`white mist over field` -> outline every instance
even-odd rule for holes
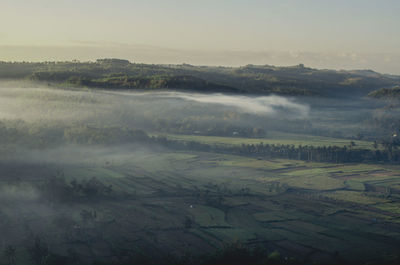
[[[309,105],[299,103],[292,99],[279,96],[248,96],[219,94],[203,94],[195,93],[155,91],[147,92],[113,91],[105,90],[93,91],[83,91],[49,88],[44,86],[38,87],[0,87],[0,119],[19,119],[25,121],[74,121],[95,120],[109,123],[118,120],[112,118],[124,116],[125,119],[156,116],[166,118],[179,117],[184,118],[185,114],[189,115],[198,111],[210,114],[219,114],[229,111],[260,116],[279,117],[283,115],[287,118],[307,118],[310,110]]]
[[[296,103],[292,100],[281,96],[264,96],[254,97],[238,96],[219,94],[212,94],[208,95],[183,93],[172,93],[169,97],[176,97],[184,100],[197,102],[205,104],[211,104],[228,106],[233,107],[242,112],[264,115],[276,115],[281,111],[285,111],[295,113],[301,118],[308,117],[310,107],[307,105]]]

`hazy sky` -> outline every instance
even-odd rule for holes
[[[160,63],[176,63],[184,60],[188,63],[234,64],[249,63],[252,54],[269,54],[266,60],[274,54],[291,58],[288,62],[282,59],[282,64],[295,62],[299,54],[309,54],[334,57],[331,68],[336,68],[342,66],[335,61],[348,57],[349,62],[354,61],[356,56],[359,62],[354,65],[365,66],[380,64],[379,68],[387,72],[400,72],[397,60],[400,53],[400,0],[394,0],[223,0],[90,0],[0,0],[0,60],[22,60],[24,55],[27,60],[53,59],[80,59],[85,60],[114,55],[134,60],[138,58],[145,62],[156,62],[158,57]],[[229,56],[220,56],[225,53],[232,55],[232,52],[240,52],[242,60],[232,62],[228,60]],[[381,55],[386,57],[379,62],[371,61],[371,57],[377,58]],[[203,60],[203,56],[212,58],[213,54],[220,57],[214,60]],[[53,49],[53,53],[39,52],[41,48]],[[302,61],[306,63],[312,58],[304,57]],[[279,59],[272,62],[279,65]],[[343,68],[347,67],[344,61]]]

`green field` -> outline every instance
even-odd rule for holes
[[[369,149],[374,149],[372,142],[358,140],[350,140],[339,138],[334,138],[328,137],[297,134],[278,132],[268,132],[265,138],[253,138],[231,137],[208,136],[198,135],[170,134],[161,134],[171,140],[194,141],[208,144],[231,145],[252,144],[271,144],[280,145],[282,144],[299,146],[297,145],[324,146],[336,146],[341,147],[350,145],[350,142],[353,141],[356,145],[352,148]]]
[[[366,183],[373,185],[374,176],[379,174],[379,183],[390,181],[391,185],[400,185],[400,179],[394,177],[400,175],[400,168],[375,165],[340,165],[282,160],[262,160],[230,155],[194,152],[149,152],[140,157],[133,154],[115,163],[104,161],[100,159],[90,166],[83,164],[78,167],[64,166],[63,171],[67,179],[85,179],[95,176],[104,182],[113,186],[113,195],[128,194],[135,196],[130,199],[97,203],[92,202],[82,205],[80,209],[94,209],[98,212],[96,224],[80,224],[88,229],[94,225],[106,224],[113,220],[119,225],[109,225],[103,235],[112,241],[112,234],[118,232],[126,235],[126,240],[138,240],[146,235],[146,244],[155,244],[169,250],[173,248],[186,249],[184,242],[207,250],[231,242],[239,241],[248,244],[255,242],[265,242],[288,255],[297,255],[296,249],[302,246],[311,252],[303,255],[332,255],[336,250],[350,258],[352,253],[349,249],[356,248],[361,241],[367,247],[392,251],[398,248],[400,240],[397,234],[391,234],[391,229],[400,229],[398,204],[400,200],[394,189],[390,195],[380,191],[366,192],[359,187]],[[81,223],[78,212],[74,212],[74,221]],[[165,242],[172,234],[179,241]],[[375,241],[381,237],[387,237],[387,241]],[[132,224],[136,229],[131,230]],[[347,239],[353,237],[354,241]]]
[[[375,250],[368,254],[372,257],[385,253],[397,253],[400,243],[400,225],[399,205],[400,201],[400,166],[386,165],[308,163],[303,161],[275,159],[271,160],[213,153],[181,151],[139,149],[118,156],[117,160],[108,155],[82,159],[80,163],[70,164],[58,163],[56,171],[62,171],[67,181],[76,180],[81,181],[96,178],[106,185],[112,185],[111,197],[93,201],[85,201],[73,207],[67,204],[50,210],[31,211],[24,204],[17,208],[25,213],[14,226],[26,221],[32,229],[40,231],[44,224],[43,236],[54,245],[59,253],[67,253],[66,242],[80,240],[76,247],[78,253],[101,253],[108,250],[104,246],[118,243],[137,248],[155,247],[167,253],[191,251],[203,253],[233,242],[239,242],[251,246],[258,244],[266,245],[271,251],[276,250],[289,256],[314,258],[331,257],[336,253],[350,260],[359,256],[357,249]],[[5,220],[12,219],[16,208],[3,207],[1,214]],[[85,211],[96,211],[96,219],[84,220],[81,212]],[[52,174],[53,167],[41,167],[44,173]],[[27,189],[26,196],[34,196]]]

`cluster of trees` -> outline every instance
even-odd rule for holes
[[[389,137],[382,138],[379,143],[384,148],[379,148],[376,140],[374,150],[356,148],[351,145],[342,147],[332,146],[325,146],[321,147],[309,146],[255,144],[238,146],[210,145],[193,141],[182,142],[170,140],[160,137],[150,137],[144,130],[107,126],[102,127],[79,124],[70,125],[54,124],[29,124],[21,121],[7,122],[0,122],[0,153],[6,154],[10,151],[7,147],[15,145],[38,148],[49,147],[67,143],[82,144],[98,144],[107,145],[127,143],[138,143],[159,144],[176,149],[184,149],[219,152],[275,158],[296,159],[308,161],[341,163],[350,162],[400,162],[399,148],[400,144],[398,125],[399,118],[391,113],[390,117],[394,120],[384,132],[392,132]],[[185,120],[180,122],[173,120],[168,121],[155,119],[154,124],[155,129],[167,132],[200,135],[254,137],[264,137],[266,133],[263,128],[232,125],[229,121],[219,123],[210,121],[196,122],[196,120]]]
[[[117,75],[112,75],[96,79],[80,76],[75,76],[69,77],[65,80],[67,85],[92,87],[99,88],[126,89],[170,89],[206,92],[239,92],[238,88],[231,87],[226,85],[222,85],[204,80],[203,79],[191,76],[139,76]],[[49,81],[50,78],[44,76],[40,73],[42,75],[39,79],[38,73],[31,78],[43,81]],[[59,79],[63,81],[63,78]]]
[[[104,264],[127,265],[137,264],[144,265],[153,265],[157,264],[174,265],[221,265],[219,264],[241,265],[245,264],[252,265],[262,264],[269,265],[278,265],[283,264],[287,265],[302,264],[306,264],[301,261],[291,257],[286,257],[282,255],[277,251],[269,251],[261,247],[251,248],[239,243],[233,243],[207,254],[199,255],[183,255],[179,256],[171,253],[167,254],[159,254],[155,255],[146,251],[147,252],[136,251],[132,255],[132,250],[124,249],[118,252],[119,256],[114,258],[113,261],[97,259],[90,262],[83,260],[75,251],[71,250],[65,255],[56,254],[46,242],[38,236],[35,236],[24,249],[27,253],[32,265],[61,265],[84,264],[96,264],[100,265]],[[11,265],[15,265],[19,259],[16,247],[9,245],[3,251],[3,256],[0,260],[4,260],[4,264]]]
[[[388,136],[398,135],[400,132],[400,101],[392,101],[382,108],[380,108],[375,110],[372,117],[369,122],[370,127],[375,130],[376,133],[382,135],[390,135]]]
[[[306,145],[306,146],[263,144],[242,144],[241,146],[213,145],[192,141],[175,141],[167,139],[163,137],[152,138],[156,143],[172,148],[196,150],[200,151],[225,153],[259,157],[268,158],[276,158],[300,160],[318,162],[346,163],[359,162],[400,162],[400,150],[398,149],[399,143],[395,141],[386,145],[384,150],[374,149],[376,150],[354,148],[354,143],[347,146],[340,147],[336,146],[326,146],[320,147]]]
[[[68,256],[64,255],[60,255],[52,252],[50,247],[41,237],[37,236],[33,236],[33,238],[29,239],[26,246],[17,249],[17,247],[12,245],[8,245],[4,248],[2,257],[0,258],[1,264],[12,265],[21,264],[20,261],[25,259],[24,263],[28,261],[28,264],[37,265],[68,265],[77,264],[76,256],[74,252],[68,253]],[[27,255],[22,254],[24,251]]]
[[[64,174],[60,174],[46,179],[39,187],[42,197],[51,202],[70,202],[79,201],[83,199],[97,199],[101,197],[109,196],[112,191],[112,185],[106,185],[94,177],[80,182],[74,179],[68,182],[63,175]]]
[[[400,86],[395,86],[391,88],[383,88],[373,91],[368,94],[369,97],[384,99],[393,100],[399,100],[400,98]]]
[[[264,128],[258,127],[246,126],[234,125],[230,122],[218,121],[214,117],[210,117],[208,121],[201,120],[201,121],[193,119],[185,119],[184,121],[166,120],[159,120],[154,121],[154,127],[156,131],[162,132],[175,133],[179,134],[200,135],[214,136],[243,137],[249,137],[254,138],[263,137],[267,134]]]
[[[93,127],[85,125],[65,128],[63,138],[67,142],[71,143],[84,144],[115,144],[119,143],[140,142],[146,142],[149,138],[146,132],[141,130],[124,128],[114,127]]]
[[[117,257],[110,257],[112,261],[105,259],[107,258],[92,260],[92,262],[85,261],[78,253],[71,249],[65,254],[61,255],[54,252],[51,247],[42,239],[38,236],[35,236],[24,249],[27,253],[32,265],[61,265],[84,264],[96,264],[101,265],[105,264],[126,265],[138,264],[145,265],[153,265],[157,264],[172,265],[219,265],[224,264],[237,265],[241,265],[245,264],[250,265],[286,265],[325,264],[336,265],[348,263],[341,255],[338,251],[332,251],[330,259],[323,261],[313,261],[306,259],[299,259],[285,255],[276,250],[272,251],[260,246],[252,247],[237,242],[229,244],[209,253],[200,255],[195,255],[188,253],[185,255],[178,255],[170,253],[164,254],[159,253],[155,254],[148,251],[133,250],[124,248],[116,252]],[[12,245],[8,245],[3,249],[3,254],[1,258],[2,264],[15,265],[19,259],[17,253],[21,251]],[[353,264],[388,265],[399,264],[400,260],[399,254],[391,256],[383,256],[367,263],[360,261],[353,261]]]
[[[148,135],[145,131],[126,127],[106,126],[98,126],[82,124],[78,124],[68,125],[51,123],[47,124],[29,124],[23,121],[9,122],[0,121],[0,146],[4,147],[15,144],[32,148],[39,148],[56,146],[60,144],[68,143],[81,144],[102,144],[106,145],[137,142],[144,143],[150,140]],[[263,128],[257,127],[233,125],[230,121],[217,122],[218,118],[210,116],[210,120],[202,121],[194,119],[187,119],[183,121],[156,119],[149,121],[148,126],[159,132],[198,135],[238,137],[252,137],[256,138],[265,136],[266,132]]]
[[[336,265],[348,263],[341,255],[338,251],[332,250],[331,255],[329,260],[321,261],[314,261],[307,259],[299,259],[285,255],[276,250],[272,251],[262,246],[251,247],[238,242],[229,244],[209,253],[200,255],[195,255],[188,253],[185,255],[178,255],[170,253],[162,254],[162,252],[155,254],[148,251],[135,251],[124,248],[118,251],[117,255],[110,264],[110,260],[98,259],[91,262],[84,261],[75,251],[71,250],[66,254],[62,255],[54,253],[47,243],[38,236],[37,236],[25,247],[33,265],[61,265],[84,264],[96,264],[101,265],[105,264],[126,265],[138,264],[145,265],[153,265],[157,264],[172,265],[219,265],[224,264],[237,265],[241,265],[245,264],[250,265],[286,265],[325,264]],[[399,264],[400,258],[398,254],[391,256],[383,256],[367,263],[360,261],[353,261],[352,264],[389,265]],[[1,259],[6,261],[4,264],[11,265],[17,264],[18,256],[15,246],[6,246]]]
[[[334,146],[326,146],[320,147],[310,146],[278,145],[261,144],[255,145],[243,145],[235,151],[240,154],[244,154],[275,158],[294,159],[307,161],[320,162],[346,163],[351,162],[400,162],[400,150],[395,149],[375,150],[353,148],[352,145],[340,147]]]
[[[128,143],[136,143],[159,144],[176,149],[184,149],[213,152],[217,152],[273,158],[295,159],[307,161],[343,163],[350,162],[396,162],[400,161],[400,138],[395,134],[380,141],[380,145],[384,148],[379,150],[377,141],[375,144],[375,150],[356,148],[352,145],[340,147],[336,146],[325,146],[321,147],[307,146],[256,144],[244,144],[240,146],[216,145],[211,145],[193,141],[176,141],[167,139],[163,137],[150,137],[145,131],[133,129],[114,127],[93,127],[86,125],[65,126],[46,128],[38,130],[32,128],[23,123],[15,127],[8,127],[0,123],[0,139],[2,148],[11,144],[21,144],[26,147],[48,147],[53,145],[69,143],[82,144],[99,144],[106,145]],[[183,128],[181,133],[189,132],[195,134],[226,136],[259,137],[265,136],[265,131],[261,128],[255,128],[234,126],[227,124],[224,126],[208,126],[206,131],[192,131],[198,127],[193,123],[185,123],[177,127],[173,124],[169,127],[167,123],[159,123],[164,125],[166,131],[169,128]],[[7,148],[2,152],[7,153]],[[194,127],[189,126],[193,124]]]
[[[0,121],[0,147],[4,148],[8,146],[17,144],[25,147],[38,148],[49,147],[56,146],[60,144],[70,143],[79,144],[102,144],[107,145],[125,143],[146,142],[149,138],[148,134],[142,130],[123,127],[107,126],[92,126],[81,124],[68,125],[56,124],[31,124],[21,121],[9,122],[7,123]]]

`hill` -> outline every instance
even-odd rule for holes
[[[175,65],[161,65],[132,63],[126,60],[116,59],[100,59],[95,62],[80,62],[76,61],[64,62],[49,62],[35,63],[23,62],[19,63],[5,62],[0,62],[0,79],[26,79],[64,85],[79,87],[119,89],[153,89],[186,90],[200,92],[220,92],[258,94],[303,95],[326,96],[364,96],[374,90],[386,87],[392,87],[400,84],[400,77],[383,75],[369,70],[341,71],[329,70],[322,70],[306,67],[302,64],[289,67],[279,67],[268,65],[248,65],[240,67],[225,67],[195,66],[187,64]]]
[[[400,99],[400,86],[394,86],[396,87],[388,88],[382,88],[371,92],[367,95],[370,97],[384,99]]]

